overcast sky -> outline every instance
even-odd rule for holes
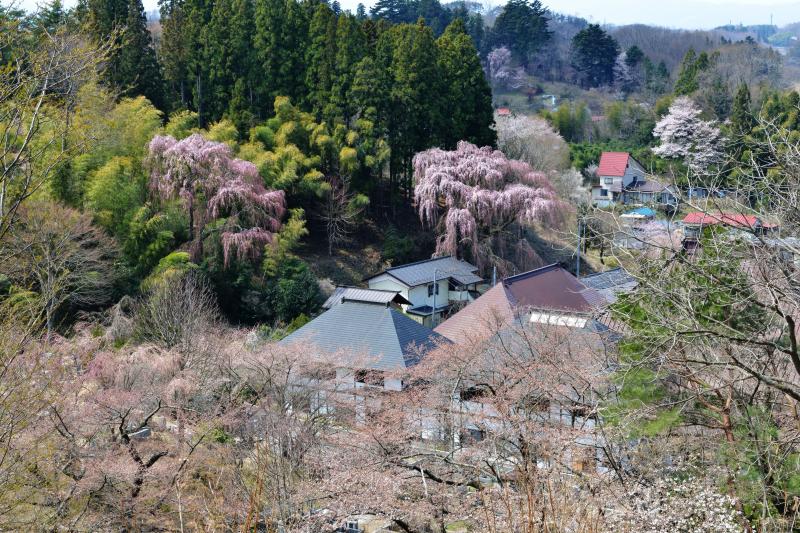
[[[730,23],[759,24],[768,24],[772,15],[775,24],[780,25],[800,21],[800,0],[544,0],[543,3],[553,11],[581,16],[593,22],[617,24],[644,23],[676,28],[704,29]],[[354,10],[360,1],[369,7],[375,0],[340,0],[344,8]],[[39,0],[17,0],[16,3],[29,10],[34,9]],[[157,10],[157,0],[143,0],[147,11]],[[498,5],[504,2],[500,0],[485,0],[486,5]],[[76,0],[65,0],[66,5],[72,5]],[[10,0],[0,0],[3,5],[7,5]]]

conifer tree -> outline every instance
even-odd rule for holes
[[[334,77],[332,85],[330,107],[327,113],[329,119],[340,118],[344,119],[345,123],[349,122],[355,111],[355,107],[348,97],[355,75],[356,66],[366,52],[366,38],[355,18],[349,15],[344,14],[339,17],[336,33],[337,49],[336,49]]]
[[[108,67],[105,72],[107,81],[119,89],[123,95],[144,95],[155,105],[161,109],[165,107],[163,96],[163,82],[153,46],[141,0],[89,0],[89,28],[94,38],[99,41],[106,39],[120,31],[117,50],[110,57]]]
[[[252,48],[250,40],[254,30],[252,4],[247,0],[216,0],[212,12],[206,45],[207,63],[209,67],[209,120],[217,120],[230,111],[237,116],[235,122],[244,122],[240,125],[246,132],[248,119],[241,113],[246,111],[248,96],[254,84],[252,69]]]
[[[309,27],[308,44],[306,52],[306,61],[307,69],[305,78],[308,105],[314,115],[319,119],[329,101],[334,75],[336,55],[336,43],[337,25],[336,16],[328,5],[321,2],[315,6]]]
[[[496,141],[496,132],[490,127],[493,120],[493,111],[491,90],[485,78],[477,52],[470,37],[466,33],[466,29],[461,19],[455,19],[437,41],[437,46],[440,72],[445,87],[444,91],[450,103],[445,126],[442,131],[443,147],[452,148],[461,140],[466,140],[479,146],[494,145]]]
[[[696,52],[691,47],[685,55],[681,65],[677,79],[675,84],[674,91],[677,96],[688,95],[696,91],[699,87],[697,80],[697,73],[698,69]]]
[[[755,122],[751,108],[751,101],[750,90],[746,83],[742,82],[739,86],[735,95],[731,114],[730,118],[731,126],[734,135],[739,136],[750,134]]]

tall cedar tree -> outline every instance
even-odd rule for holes
[[[331,93],[331,101],[327,114],[330,119],[343,119],[347,124],[356,111],[348,97],[355,77],[355,67],[366,54],[366,38],[360,26],[354,17],[348,14],[341,14],[339,18],[336,33],[337,46],[334,67],[334,75]]]
[[[477,52],[470,37],[466,33],[466,29],[461,19],[456,19],[437,41],[440,68],[447,91],[448,100],[451,104],[448,115],[449,123],[442,132],[442,146],[448,149],[454,148],[460,140],[466,140],[479,146],[494,146],[496,142],[496,131],[490,127],[493,122],[493,113],[491,89],[485,78]]]
[[[288,96],[295,102],[304,101],[306,81],[305,56],[306,42],[308,35],[308,16],[303,6],[294,0],[257,0],[255,8],[255,30],[253,44],[256,51],[256,63],[263,80],[258,100],[263,103],[262,115],[266,117],[276,96]]]
[[[572,65],[581,75],[583,85],[589,88],[612,84],[614,80],[614,67],[619,51],[619,46],[615,39],[608,34],[597,24],[591,24],[575,35],[572,41]]]
[[[391,76],[387,127],[389,143],[392,148],[390,172],[394,183],[404,185],[406,194],[411,194],[411,165],[414,154],[440,142],[439,134],[442,130],[445,92],[442,83],[442,77],[437,67],[436,48],[432,30],[421,20],[416,24],[398,25],[381,35],[379,46]]]
[[[107,39],[117,31],[121,31],[118,40],[118,46],[111,56],[105,73],[106,81],[120,90],[122,95],[128,96],[143,95],[160,109],[165,109],[163,82],[153,46],[141,0],[88,0],[88,27],[93,37],[99,41]]]
[[[306,78],[307,104],[317,120],[321,119],[324,110],[330,99],[331,90],[333,83],[336,54],[336,40],[337,24],[335,14],[326,3],[322,2],[316,5],[309,27],[308,44],[306,51]]]
[[[534,56],[551,37],[552,33],[548,28],[547,9],[542,6],[539,0],[530,1],[526,0],[510,0],[497,18],[491,32],[490,38],[491,46],[495,48],[505,46],[511,50],[516,60],[527,66]]]
[[[255,28],[253,20],[253,9],[250,0],[216,0],[209,25],[206,46],[207,63],[209,67],[209,112],[214,119],[226,114],[238,126],[240,131],[246,132],[252,124],[252,115],[249,111],[253,98],[253,93],[256,83],[253,66],[254,62],[250,40]]]
[[[749,134],[755,125],[755,121],[751,107],[751,97],[749,88],[746,83],[742,82],[739,86],[735,95],[730,119],[732,132],[735,136],[740,137]]]
[[[697,80],[698,68],[698,63],[699,59],[694,49],[690,48],[685,55],[680,68],[678,76],[675,83],[674,92],[676,96],[689,95],[693,93],[699,89],[699,85]]]

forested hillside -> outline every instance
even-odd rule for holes
[[[158,15],[148,20],[141,0],[51,0],[30,12],[0,3],[0,531],[253,531],[310,533],[780,532],[796,530],[800,514],[800,197],[800,37],[797,26],[728,26],[701,31],[590,23],[535,0],[511,0],[490,9],[475,1],[381,0],[349,10],[331,0],[161,0]]]

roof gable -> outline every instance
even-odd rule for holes
[[[345,301],[347,301],[382,304],[387,305],[391,303],[404,304],[410,304],[410,302],[396,291],[387,290],[369,289],[354,287],[339,286],[335,289],[333,293],[325,302],[322,307],[326,310]]]
[[[557,264],[553,264],[515,276],[503,279],[503,283],[512,298],[512,304],[517,307],[525,307],[538,309],[557,310],[578,313],[589,313],[599,305],[603,305],[604,299],[592,289],[588,288],[573,275]]]
[[[450,278],[461,284],[466,285],[482,281],[481,277],[476,274],[478,267],[450,256],[444,256],[389,268],[365,279],[370,280],[386,273],[409,287],[432,283],[434,276],[438,279]]]
[[[598,176],[620,177],[624,176],[629,162],[630,154],[626,152],[602,152],[597,172]]]
[[[442,342],[449,342],[445,338],[401,313],[382,304],[358,302],[345,300],[334,306],[280,341],[284,345],[300,342],[306,342],[327,353],[332,354],[340,353],[346,356],[353,356],[358,364],[371,369],[388,371],[406,368],[419,362],[420,356]],[[364,357],[365,361],[359,361],[358,357]],[[352,364],[354,360],[343,364]]]
[[[567,314],[589,314],[598,307],[608,305],[606,299],[594,289],[588,288],[570,273],[558,265],[554,264],[505,279],[437,327],[435,331],[458,343],[465,343],[494,333],[520,319],[519,311],[532,309],[550,311]]]

